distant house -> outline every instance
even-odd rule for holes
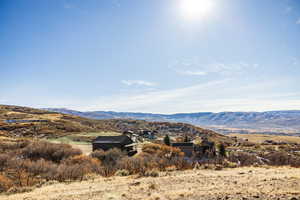
[[[182,142],[178,143],[172,143],[171,146],[177,148],[179,148],[183,153],[184,151],[185,156],[187,157],[191,157],[193,156],[194,148],[194,144],[189,142]]]
[[[194,149],[196,153],[197,157],[208,157],[215,156],[216,154],[215,143],[213,142],[211,142],[206,139],[204,139],[201,143],[200,145],[195,145]]]
[[[201,144],[197,145],[191,142],[184,142],[172,143],[171,146],[177,148],[178,148],[183,152],[184,152],[186,157],[194,157],[192,156],[201,157],[216,156],[215,144],[214,142],[210,142],[206,139],[204,139]]]
[[[139,132],[139,135],[145,138],[151,139],[152,140],[156,138],[157,131],[142,130]]]
[[[106,151],[115,148],[122,150],[120,151],[125,151],[129,154],[127,155],[133,155],[136,153],[135,146],[135,145],[132,139],[126,135],[122,135],[118,136],[98,136],[95,140],[94,139],[92,144],[93,146],[93,151],[97,150],[101,150]]]

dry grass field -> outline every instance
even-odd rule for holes
[[[231,134],[228,136],[235,136],[239,138],[242,138],[247,139],[251,142],[257,143],[261,143],[265,141],[266,140],[272,140],[278,142],[283,141],[281,142],[296,143],[300,144],[300,137],[294,136],[282,136],[261,134]]]
[[[207,170],[195,170],[176,172],[161,172],[160,177],[146,177],[140,178],[135,176],[125,177],[117,177],[107,178],[97,177],[93,180],[69,183],[58,183],[35,189],[28,193],[15,194],[8,196],[4,195],[0,196],[0,200],[96,200],[126,200],[130,199],[137,200],[198,200],[203,199],[207,200],[228,199],[262,199],[272,199],[293,200],[300,199],[300,169],[292,168],[251,168],[253,167],[229,169],[219,171]]]

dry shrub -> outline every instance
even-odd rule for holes
[[[291,161],[290,166],[291,164],[291,168],[292,167],[300,168],[300,157],[294,157]]]
[[[79,149],[73,149],[70,145],[58,144],[54,144],[42,141],[35,141],[33,142],[26,142],[6,143],[4,144],[0,142],[0,150],[5,150],[6,152],[0,154],[0,170],[2,173],[0,179],[0,192],[7,191],[13,192],[22,190],[22,188],[27,188],[40,185],[48,181],[55,180],[59,181],[76,180],[83,180],[87,175],[96,173],[103,174],[103,168],[100,161],[98,159],[83,155]],[[106,163],[115,164],[119,158],[114,152],[109,152],[104,155]],[[106,170],[109,170],[108,166]]]
[[[147,144],[143,146],[142,150],[144,153],[153,154],[154,154],[161,157],[183,157],[184,155],[184,153],[180,151],[180,149],[172,147],[166,145],[154,144]]]
[[[47,161],[43,159],[39,159],[41,160],[27,162],[26,165],[26,171],[32,174],[34,177],[39,176],[44,179],[49,180],[53,180],[55,176],[58,165],[50,161]]]
[[[158,177],[159,175],[159,170],[155,169],[150,169],[152,170],[147,170],[144,174],[140,174],[147,177]]]
[[[3,192],[7,191],[7,190],[13,186],[13,184],[12,180],[3,175],[0,175],[0,193]]]
[[[234,168],[238,167],[237,163],[228,161],[229,160],[224,160],[223,165],[224,168]]]
[[[154,144],[147,144],[143,146],[142,150],[144,154],[141,154],[141,156],[147,157],[158,165],[157,169],[164,170],[170,166],[176,166],[178,170],[179,169],[186,169],[191,168],[191,165],[184,158],[184,153],[180,151],[180,149],[172,147],[166,145]]]
[[[15,186],[11,187],[11,188],[7,190],[7,194],[10,194],[23,193],[32,191],[34,188],[32,187],[18,187]]]
[[[136,157],[125,157],[121,159],[118,163],[118,167],[119,169],[123,169],[127,170],[130,174],[136,174],[140,172],[141,171],[145,171],[146,169],[146,163],[143,157],[139,156],[134,156]],[[148,164],[150,164],[149,162]]]
[[[8,161],[11,157],[7,154],[0,154],[0,171],[3,171],[6,166]]]
[[[92,173],[101,173],[102,169],[101,167],[101,163],[98,159],[90,157],[91,156],[82,155],[78,155],[64,161],[64,165],[65,164],[69,166],[76,165],[81,165],[83,168],[85,172],[85,174]]]
[[[124,169],[128,170],[130,174],[139,174],[144,175],[151,170],[155,170],[166,171],[167,168],[172,167],[179,169],[184,169],[191,168],[191,164],[187,162],[184,158],[183,153],[179,149],[164,145],[156,144],[148,144],[143,146],[143,152],[133,157],[125,157],[121,159],[118,163],[118,169]]]
[[[121,169],[121,170],[116,171],[115,175],[118,176],[129,176],[130,174],[130,172],[129,171],[125,169]]]
[[[65,164],[60,164],[57,170],[57,172],[55,178],[57,180],[61,182],[64,181],[79,180],[83,180],[84,176],[87,172],[85,167],[79,164],[71,165],[70,166]]]
[[[298,156],[293,155],[286,152],[273,152],[263,155],[264,158],[268,160],[268,164],[270,165],[277,166],[290,165],[293,167],[300,167],[300,157]]]
[[[24,187],[31,186],[37,183],[38,181],[38,179],[34,176],[36,175],[32,173],[28,170],[31,170],[34,165],[34,164],[31,160],[27,159],[22,159],[15,157],[7,162],[7,167],[6,171],[10,178],[13,180],[14,184],[15,185],[19,187]]]
[[[117,164],[117,161],[123,157],[127,156],[126,155],[125,153],[118,149],[114,148],[107,151],[99,150],[95,151],[91,153],[91,157],[96,158],[101,161],[102,164],[105,165],[109,165],[113,164],[113,165]]]
[[[96,151],[91,153],[91,157],[94,158],[99,159],[97,160],[101,161],[102,167],[100,174],[104,176],[110,176],[114,175],[117,170],[118,170],[118,166],[117,165],[119,160],[120,160],[124,157],[126,157],[126,154],[120,150],[115,148],[107,151],[99,150]]]
[[[288,153],[284,152],[271,152],[273,153],[269,153],[265,155],[264,154],[264,158],[268,160],[269,161],[268,164],[271,165],[278,166],[285,165],[289,165],[291,158],[291,157]]]
[[[38,160],[43,158],[43,159],[51,161],[58,163],[64,159],[66,159],[73,156],[82,154],[81,150],[72,148],[71,145],[65,144],[54,144],[47,142],[43,142],[39,141],[41,142],[34,142],[23,148],[21,153],[23,156],[32,160]]]
[[[12,151],[24,148],[25,147],[28,145],[29,145],[30,142],[26,140],[22,141],[8,142],[1,142],[0,145],[0,152],[5,152]]]
[[[253,165],[257,163],[258,163],[262,162],[257,158],[258,157],[254,155],[249,153],[243,152],[234,152],[236,153],[231,153],[229,156],[228,160],[232,162],[239,163],[240,166],[248,166]]]

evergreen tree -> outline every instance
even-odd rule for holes
[[[168,133],[164,138],[164,143],[169,146],[172,145],[170,143],[170,139],[168,135]]]
[[[225,157],[226,157],[226,149],[224,144],[222,143],[220,144],[219,145],[219,152],[220,156]]]
[[[184,142],[189,142],[189,139],[187,135],[185,135]]]

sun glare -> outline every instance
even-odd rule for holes
[[[182,16],[187,19],[194,20],[200,19],[208,16],[212,11],[214,6],[212,0],[180,0],[180,7]]]

